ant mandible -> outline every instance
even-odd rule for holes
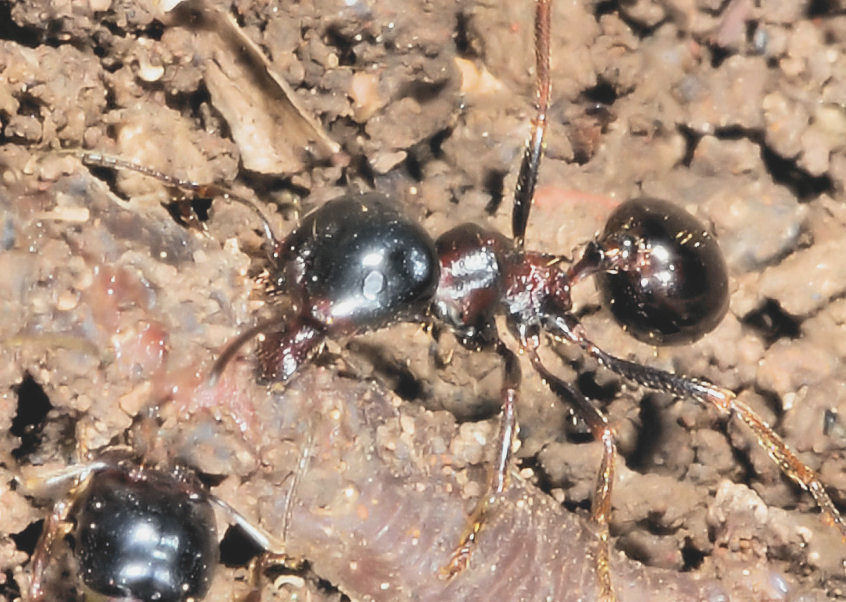
[[[568,267],[564,257],[525,250],[524,239],[543,150],[550,93],[550,0],[535,1],[536,112],[515,188],[511,238],[473,224],[461,225],[434,239],[380,194],[348,195],[327,203],[305,216],[299,226],[280,241],[261,212],[249,201],[216,184],[201,185],[111,157],[86,152],[76,153],[87,164],[137,171],[204,196],[222,196],[251,207],[260,215],[268,242],[273,286],[291,297],[295,311],[279,328],[279,319],[259,323],[228,344],[211,371],[213,382],[245,342],[262,333],[259,361],[262,376],[271,381],[286,382],[321,349],[327,338],[377,329],[401,321],[429,322],[433,318],[447,326],[468,349],[493,351],[501,357],[505,374],[501,392],[502,416],[488,488],[474,510],[456,548],[442,572],[448,578],[460,573],[467,565],[486,516],[504,491],[517,423],[515,409],[522,376],[517,356],[500,338],[494,319],[501,312],[524,354],[552,391],[582,418],[603,449],[590,515],[599,532],[598,579],[601,598],[613,598],[608,554],[609,520],[616,456],[615,434],[604,414],[572,386],[548,370],[538,355],[542,334],[574,344],[610,370],[639,385],[703,403],[727,417],[739,417],[782,472],[811,494],[824,515],[846,538],[846,525],[816,473],[797,457],[767,423],[730,390],[700,378],[689,378],[615,357],[593,343],[572,310],[571,287],[592,275],[616,319],[635,337],[656,345],[693,341],[717,326],[728,308],[727,268],[715,239],[697,219],[670,202],[640,198],[623,203],[610,215],[602,234],[586,246],[579,260]]]

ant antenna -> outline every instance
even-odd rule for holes
[[[124,170],[132,171],[158,180],[173,187],[191,191],[202,197],[210,198],[218,196],[223,198],[227,201],[236,203],[249,208],[258,219],[262,225],[267,242],[270,246],[271,255],[280,245],[279,238],[275,235],[268,219],[260,208],[251,200],[236,193],[229,188],[218,184],[203,184],[174,176],[136,162],[123,159],[119,157],[98,152],[71,149],[56,151],[60,154],[65,154],[77,157],[84,165],[109,169]]]
[[[203,184],[174,176],[142,164],[104,153],[72,149],[63,149],[55,152],[76,157],[85,165],[110,169],[132,171],[158,180],[173,187],[191,191],[202,197],[222,197],[226,200],[237,203],[250,209],[262,225],[267,243],[269,244],[268,255],[272,261],[281,246],[280,240],[274,233],[270,222],[261,209],[251,200],[236,193],[229,188],[215,183]],[[216,360],[207,378],[207,386],[212,387],[216,385],[229,362],[233,359],[242,346],[253,338],[274,326],[278,320],[264,320],[238,336],[228,344]]]
[[[219,354],[212,367],[207,378],[206,383],[207,387],[215,387],[228,363],[232,360],[243,345],[261,333],[266,331],[279,322],[279,318],[262,321],[239,335],[227,344],[223,351]]]
[[[512,213],[512,234],[517,248],[523,248],[526,229],[537,180],[540,162],[543,151],[551,86],[550,79],[550,40],[551,0],[537,0],[534,39],[535,43],[536,77],[535,103],[536,115],[531,124],[531,135],[524,152],[514,194],[514,205]]]
[[[549,79],[549,47],[550,7],[552,0],[538,0],[535,7],[535,117],[532,121],[532,133],[524,151],[516,186],[514,190],[514,208],[511,214],[511,233],[518,248],[522,249],[525,241],[526,229],[538,179],[538,171],[543,150],[543,138],[546,133],[546,114],[549,107],[549,98],[551,86]]]

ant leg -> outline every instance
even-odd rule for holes
[[[67,519],[73,503],[66,498],[54,504],[51,514],[46,519],[40,536],[31,558],[31,570],[32,574],[29,586],[27,599],[33,602],[40,602],[45,599],[43,580],[46,569],[50,562],[55,543],[71,532],[73,526]]]
[[[624,360],[608,354],[588,339],[581,324],[571,315],[555,317],[549,325],[551,334],[576,344],[606,367],[620,375],[645,387],[669,393],[681,398],[688,397],[715,408],[723,415],[729,417],[736,416],[752,431],[758,443],[789,478],[811,494],[823,515],[825,522],[835,525],[846,540],[846,523],[830,497],[816,472],[800,460],[778,434],[746,404],[739,400],[733,391],[716,385],[705,379],[685,377]]]
[[[51,560],[55,544],[71,532],[74,526],[68,519],[79,491],[86,486],[92,473],[105,467],[105,463],[93,462],[80,466],[76,466],[64,469],[41,479],[18,479],[22,491],[36,495],[53,490],[68,481],[74,482],[67,494],[54,504],[52,511],[45,521],[36,546],[31,557],[31,576],[27,599],[33,602],[40,602],[45,599],[45,594],[43,580],[44,574]]]
[[[609,524],[611,509],[611,495],[615,472],[616,449],[615,434],[603,413],[592,405],[589,400],[564,381],[553,374],[543,365],[537,353],[539,342],[537,335],[531,335],[520,342],[527,353],[532,364],[548,386],[556,395],[574,408],[579,416],[584,420],[596,440],[602,444],[603,452],[591,505],[591,519],[598,527],[599,542],[596,561],[598,594],[601,601],[612,601],[616,599],[611,583],[609,541],[610,537]]]
[[[248,537],[258,546],[270,554],[281,557],[285,556],[285,545],[284,541],[275,536],[268,531],[251,521],[245,516],[228,503],[213,495],[208,496],[209,501],[222,510],[227,519],[230,524],[234,524],[241,528]]]
[[[496,458],[490,470],[486,492],[479,501],[468,519],[467,525],[447,565],[439,571],[444,578],[451,578],[464,570],[469,563],[471,553],[488,513],[506,488],[510,456],[517,427],[515,408],[521,377],[521,372],[517,356],[498,338],[494,344],[494,350],[503,358],[505,375],[501,391],[502,411],[500,426],[497,440],[498,444]]]
[[[71,149],[57,152],[77,157],[84,165],[109,169],[131,171],[147,176],[179,189],[191,191],[201,197],[208,198],[219,196],[228,201],[236,203],[246,207],[252,211],[262,225],[267,245],[269,246],[268,253],[272,259],[281,247],[279,238],[275,235],[268,219],[255,202],[236,193],[227,187],[217,184],[203,184],[170,175],[156,169],[118,157],[97,152]]]
[[[267,552],[262,554],[251,560],[247,568],[249,578],[248,582],[253,590],[246,597],[239,599],[243,602],[259,602],[263,599],[261,589],[264,572],[272,567],[280,565],[287,566],[286,561],[288,560],[284,555],[280,556],[272,553]]]
[[[550,94],[550,40],[551,0],[536,0],[534,39],[535,43],[536,81],[535,103],[536,115],[531,124],[531,135],[524,152],[515,190],[512,217],[512,234],[516,245],[522,249],[524,242],[524,237],[536,185],[543,148]]]

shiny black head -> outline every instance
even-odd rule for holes
[[[144,471],[141,476],[118,469],[107,469],[93,474],[87,487],[76,503],[75,551],[82,580],[89,589],[102,595],[163,602],[176,602],[191,598],[201,598],[208,590],[219,553],[213,510],[206,499],[189,493],[182,482],[171,475],[154,471]]]
[[[399,211],[385,197],[375,194],[345,196],[327,203],[306,216],[299,227],[286,239],[279,257],[279,284],[288,292],[299,298],[306,313],[330,332],[351,332],[379,327],[424,311],[431,299],[438,281],[439,265],[433,242],[422,228]]]
[[[634,336],[642,341],[658,344],[680,343],[693,341],[711,330],[720,322],[727,310],[729,297],[727,267],[716,240],[696,218],[674,204],[656,199],[640,198],[622,203],[610,217],[598,244],[608,254],[616,254],[614,261],[618,268],[615,272],[599,274],[597,282],[605,303],[620,323]]]

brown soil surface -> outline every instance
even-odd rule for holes
[[[212,390],[202,380],[226,342],[275,310],[261,283],[262,241],[253,216],[241,206],[197,203],[181,225],[161,204],[173,202],[173,191],[144,176],[86,168],[56,148],[97,149],[200,182],[228,182],[258,199],[278,232],[290,232],[296,215],[348,190],[379,190],[403,202],[434,236],[466,220],[509,231],[512,192],[532,113],[532,2],[370,0],[240,1],[224,6],[293,92],[292,104],[216,25],[183,5],[170,14],[140,0],[0,2],[0,371],[0,593],[13,600],[25,590],[34,538],[52,500],[24,495],[15,477],[55,470],[122,442],[143,408],[169,397],[155,443],[208,478],[213,493],[286,541],[288,553],[304,566],[270,569],[258,587],[263,599],[575,600],[595,598],[594,538],[586,517],[600,449],[525,363],[519,413],[521,443],[510,489],[483,532],[470,569],[449,584],[436,578],[480,492],[492,446],[502,369],[493,354],[468,353],[445,333],[433,351],[451,362],[435,369],[431,338],[416,325],[401,325],[336,342],[282,392],[256,383],[250,345]],[[575,289],[576,309],[594,340],[615,355],[717,382],[735,390],[820,474],[836,503],[846,509],[846,206],[846,13],[838,0],[554,2],[553,95],[546,152],[527,236],[528,247],[572,257],[599,229],[618,201],[644,195],[674,200],[713,227],[731,273],[731,306],[722,324],[696,344],[658,349],[633,340],[612,320],[589,282]],[[811,497],[787,480],[742,425],[692,403],[626,385],[572,348],[551,345],[546,360],[603,408],[619,435],[621,457],[613,500],[614,583],[621,600],[807,600],[846,597],[846,542],[821,520]],[[228,538],[209,600],[242,599],[251,592],[246,554]],[[61,570],[69,561],[62,545],[50,574],[57,592],[73,587]],[[327,137],[316,134],[292,106],[315,118]]]

